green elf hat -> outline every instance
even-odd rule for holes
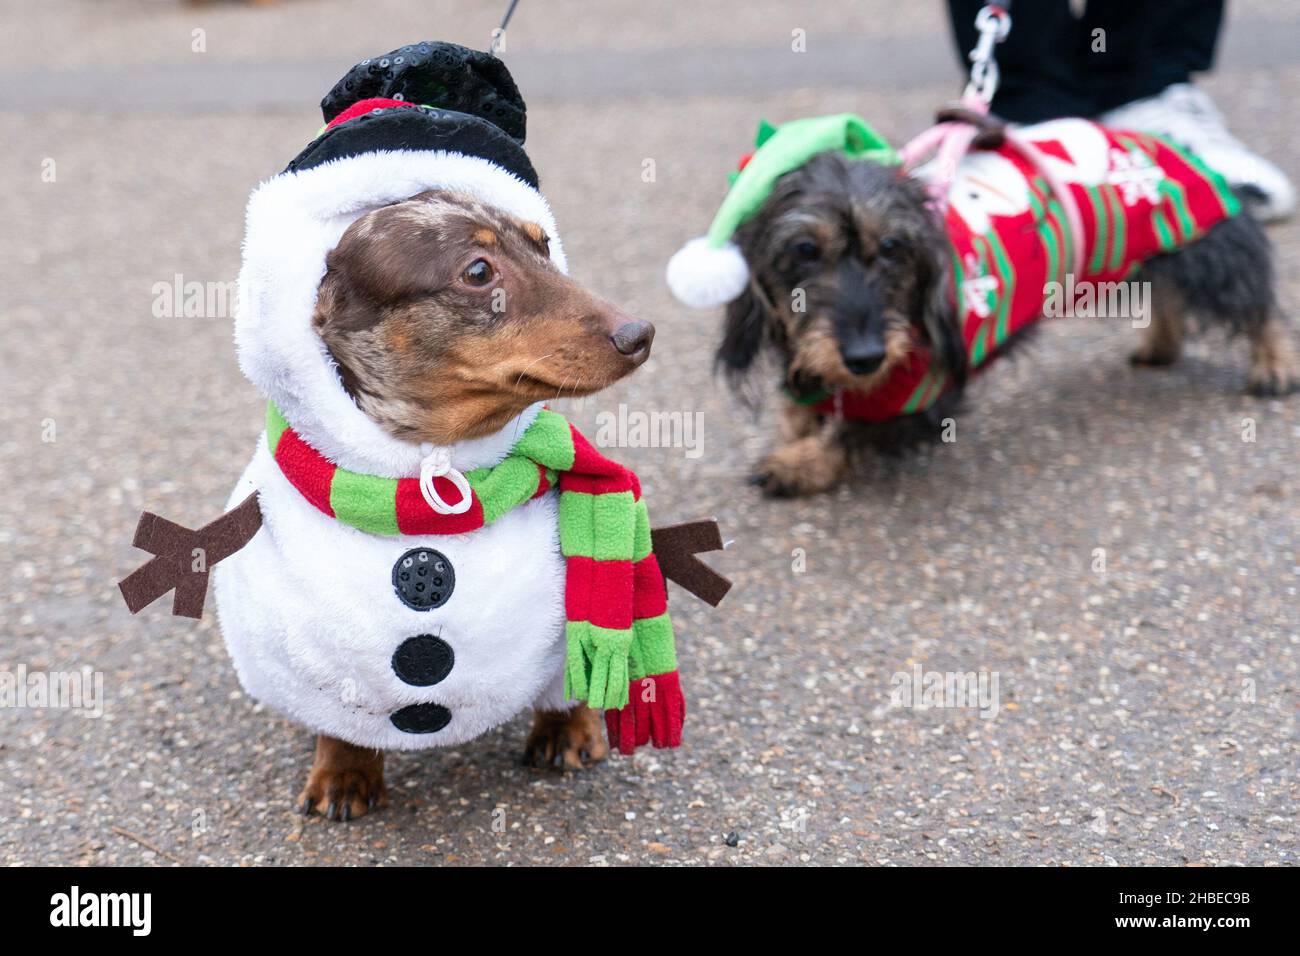
[[[736,230],[758,212],[780,177],[801,166],[818,153],[838,149],[850,158],[895,164],[900,158],[888,143],[856,115],[846,113],[791,121],[778,127],[760,122],[753,152],[732,175],[730,187],[706,235],[690,240],[668,261],[667,282],[676,299],[695,308],[710,308],[730,302],[743,292],[749,281],[748,266],[732,238]]]

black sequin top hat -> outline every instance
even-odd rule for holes
[[[289,164],[286,171],[300,171],[337,158],[386,149],[444,150],[487,158],[536,188],[538,178],[523,148],[526,124],[526,106],[505,64],[494,55],[445,42],[424,42],[401,47],[383,56],[364,59],[339,80],[320,103],[326,125],[321,134]]]

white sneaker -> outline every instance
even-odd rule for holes
[[[1101,124],[1121,129],[1127,128],[1161,135],[1190,150],[1225,176],[1231,185],[1252,193],[1252,209],[1260,220],[1271,221],[1288,218],[1297,206],[1294,186],[1277,166],[1250,150],[1227,130],[1222,116],[1207,94],[1187,82],[1171,85],[1158,95],[1128,104],[1097,117]]]

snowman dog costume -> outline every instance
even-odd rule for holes
[[[717,364],[738,385],[766,352],[778,359],[784,383],[783,419],[776,449],[759,464],[753,481],[772,496],[820,493],[840,483],[853,453],[865,447],[888,452],[943,434],[969,376],[1011,349],[1045,315],[1103,315],[1114,300],[1147,333],[1133,363],[1166,366],[1178,357],[1188,317],[1246,335],[1251,343],[1250,391],[1260,395],[1285,394],[1298,381],[1286,328],[1276,308],[1269,241],[1220,176],[1194,156],[1156,137],[1069,118],[1014,130],[962,106],[940,111],[940,124],[898,153],[860,118],[847,114],[795,120],[777,127],[761,123],[754,152],[744,158],[707,235],[689,242],[668,263],[667,280],[678,299],[695,307],[727,307]],[[920,167],[912,145],[973,128],[969,149],[949,168],[936,161]],[[1150,294],[1140,313],[1128,294]]]
[[[221,628],[242,684],[249,694],[317,732],[317,758],[299,809],[347,820],[385,802],[381,751],[458,745],[500,725],[529,705],[538,711],[528,750],[532,762],[584,766],[607,753],[594,711],[604,709],[610,744],[628,754],[638,745],[678,746],[685,712],[665,591],[666,574],[716,606],[728,584],[693,556],[722,546],[715,522],[695,522],[651,531],[637,476],[599,453],[540,397],[589,394],[633,371],[648,357],[654,327],[630,318],[572,283],[551,212],[523,146],[526,108],[506,68],[495,56],[444,43],[421,43],[359,63],[321,101],[326,127],[282,172],[255,189],[248,204],[236,334],[241,369],[268,398],[267,427],[221,518],[195,531],[145,513],[134,543],[157,555],[120,584],[133,613],[174,587],[174,613],[199,617],[212,565]]]

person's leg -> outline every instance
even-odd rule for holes
[[[1190,82],[1193,74],[1209,69],[1213,64],[1216,43],[1222,23],[1222,0],[1088,0],[1080,43],[1084,43],[1096,29],[1104,30],[1102,49],[1079,49],[1077,62],[1085,84],[1090,83],[1105,111],[1097,118],[1106,125],[1161,134],[1196,153],[1254,200],[1256,214],[1266,221],[1290,216],[1296,203],[1294,187],[1278,167],[1247,148],[1229,132],[1223,118],[1206,93]]]
[[[1078,22],[1071,12],[1068,0],[1034,0],[1011,5],[1012,28],[1006,40],[994,49],[1001,80],[992,104],[992,110],[997,116],[1013,122],[1032,123],[1065,116],[1094,114],[1102,108],[1086,87],[1082,86],[1070,51],[1074,49]],[[969,69],[968,55],[979,40],[974,18],[988,0],[947,0],[951,27],[963,69]]]
[[[1077,37],[1076,67],[1098,102],[1097,113],[1112,109],[1159,94],[1172,85],[1189,82],[1193,74],[1211,69],[1218,37],[1222,25],[1223,3],[1219,0],[1088,0]]]

